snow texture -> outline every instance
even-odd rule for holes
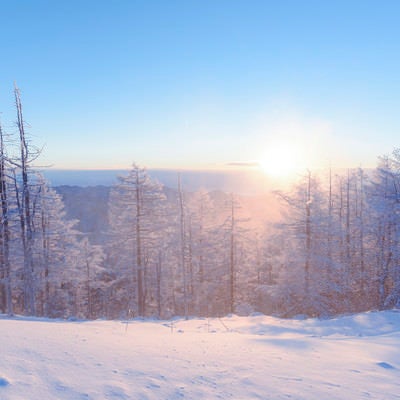
[[[28,399],[33,400],[90,400],[111,399],[115,400],[188,399],[330,399],[400,399],[400,313],[395,311],[366,313],[326,320],[312,319],[298,319],[286,320],[260,315],[245,317],[231,316],[219,319],[176,319],[169,321],[135,320],[131,321],[67,321],[17,317],[13,318],[0,317],[1,354],[0,363],[0,400]]]

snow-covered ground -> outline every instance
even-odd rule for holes
[[[218,318],[165,321],[131,321],[127,323],[119,321],[70,322],[22,318],[0,317],[0,400],[22,400],[153,399],[288,399],[400,399],[400,312],[393,311],[367,313],[327,320],[285,320],[263,316]]]

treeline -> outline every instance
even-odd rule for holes
[[[75,315],[88,315],[90,288],[88,272],[90,269],[92,274],[101,273],[103,255],[101,247],[91,245],[83,235],[74,229],[75,222],[65,219],[64,206],[60,196],[47,184],[42,176],[34,170],[33,164],[40,155],[40,151],[34,146],[26,130],[19,90],[16,86],[14,92],[15,98],[16,122],[14,131],[6,134],[0,125],[0,256],[0,312],[11,315],[15,313],[29,315],[56,317],[63,317]]]
[[[144,168],[134,164],[128,174],[120,177],[110,191],[107,210],[109,225],[101,244],[91,244],[87,235],[75,230],[76,222],[66,220],[62,198],[34,171],[33,163],[40,154],[32,145],[25,129],[19,91],[15,88],[15,97],[17,116],[16,131],[7,136],[0,127],[0,184],[1,206],[0,257],[0,312],[54,317],[111,318],[146,316],[168,318],[175,315],[220,316],[229,313],[247,314],[255,311],[284,316],[304,315],[317,316],[395,307],[400,305],[400,256],[399,252],[400,224],[400,150],[382,159],[375,171],[351,170],[339,174],[329,171],[318,175],[308,172],[290,191],[274,193],[279,200],[281,217],[279,223],[260,217],[251,206],[253,199],[220,192],[186,192],[177,175],[178,190],[165,188],[150,177]],[[262,207],[276,213],[275,206],[266,201]]]
[[[278,252],[271,252],[271,263],[275,271],[275,287],[264,288],[272,303],[272,310],[282,315],[291,316],[297,314],[316,315],[332,315],[340,313],[392,308],[400,306],[400,150],[396,150],[389,156],[382,157],[377,168],[367,173],[361,169],[349,170],[342,174],[334,174],[330,171],[319,176],[308,172],[289,194],[278,193],[284,205],[283,222],[277,226],[274,235],[267,240],[270,244],[277,243]]]
[[[217,192],[185,193],[179,183],[177,191],[165,194],[162,187],[150,179],[145,170],[134,164],[128,176],[118,178],[120,182],[112,188],[109,202],[110,234],[105,251],[108,263],[115,275],[111,298],[118,301],[109,303],[118,310],[130,309],[133,315],[155,315],[159,316],[184,315],[216,316],[231,313],[247,314],[255,311],[289,317],[300,314],[311,316],[328,316],[342,313],[400,307],[400,151],[396,150],[389,156],[381,158],[376,170],[352,169],[342,173],[324,172],[317,175],[309,171],[287,192],[276,192],[281,216],[279,223],[259,219],[245,197]],[[264,209],[272,205],[265,203]]]

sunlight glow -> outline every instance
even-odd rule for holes
[[[270,144],[261,160],[259,160],[259,167],[269,176],[275,178],[285,178],[292,175],[305,164],[301,153],[300,148],[296,148],[288,142],[279,142],[281,143]]]

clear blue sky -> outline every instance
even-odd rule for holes
[[[315,157],[319,164],[343,166],[374,165],[378,156],[400,145],[400,1],[312,1],[158,0],[79,0],[49,1],[35,0],[2,0],[0,4],[0,108],[3,124],[10,132],[14,118],[12,90],[14,80],[21,89],[25,113],[34,142],[45,146],[42,161],[60,168],[125,168],[134,160],[149,167],[207,168],[260,159],[270,144],[280,138],[302,148],[309,160]]]

